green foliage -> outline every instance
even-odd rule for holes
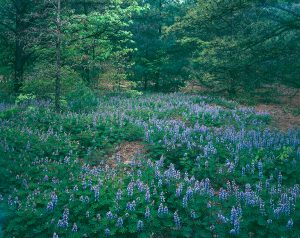
[[[31,74],[27,75],[23,85],[21,89],[25,94],[31,94],[35,96],[40,99],[54,99],[55,89],[55,78],[56,70],[54,66],[44,64],[38,66],[31,71]],[[84,87],[83,83],[80,77],[74,70],[66,66],[62,68],[62,75],[61,84],[62,96],[66,96],[69,93],[73,91],[77,88]]]
[[[127,90],[125,93],[127,97],[132,98],[134,98],[139,97],[143,95],[143,92],[136,90]]]
[[[12,107],[12,108],[2,111],[0,111],[0,119],[4,120],[8,120],[13,118],[21,111],[19,110],[21,109],[17,108]]]
[[[7,80],[5,80],[3,76],[1,77],[0,75],[0,99],[1,101],[5,101],[12,102],[10,101],[14,100],[13,93],[13,85],[11,81]]]
[[[66,94],[66,98],[69,106],[72,111],[89,111],[97,107],[97,102],[98,102],[96,97],[92,90],[86,86],[82,84],[81,86],[80,84],[75,86],[77,87],[72,91]]]
[[[295,52],[295,47],[299,47],[299,37],[296,33],[299,28],[299,7],[288,1],[266,1],[264,5],[257,1],[245,1],[234,0],[229,2],[211,1],[205,1],[199,0],[194,7],[190,9],[184,17],[178,19],[176,23],[170,27],[170,32],[175,32],[179,41],[184,49],[186,49],[184,57],[187,57],[191,63],[189,66],[190,75],[198,79],[204,85],[215,89],[215,90],[228,92],[231,96],[240,91],[251,91],[264,83],[276,81],[286,83],[293,81],[296,85],[299,79],[294,77],[297,65],[299,65],[299,52]],[[285,63],[290,62],[290,57],[295,60],[289,65]]]
[[[6,207],[0,206],[0,215],[6,211],[3,227],[4,237],[51,237],[55,233],[62,237],[105,236],[105,229],[109,229],[112,237],[181,237],[210,237],[216,234],[223,237],[233,237],[230,233],[234,225],[231,221],[233,207],[242,208],[242,214],[238,219],[240,225],[239,236],[247,236],[251,233],[264,237],[287,237],[296,238],[299,232],[299,201],[286,199],[294,204],[290,214],[282,214],[276,219],[273,207],[281,204],[286,195],[291,198],[298,195],[299,150],[297,150],[299,131],[291,131],[285,134],[269,129],[267,115],[255,113],[252,108],[240,108],[237,103],[220,98],[193,96],[181,94],[147,94],[142,97],[130,97],[119,95],[99,97],[96,108],[91,111],[85,111],[83,106],[73,107],[76,112],[68,111],[54,113],[44,101],[33,101],[35,108],[15,105],[1,110],[0,115],[0,173],[2,177],[0,181],[0,200]],[[114,149],[129,141],[138,142],[146,146],[143,150],[145,154],[138,154],[129,160]],[[90,94],[83,90],[75,93],[67,102],[74,100],[82,94]],[[160,204],[169,209],[163,215],[159,210]],[[123,227],[117,227],[117,220],[120,216],[123,220]],[[179,215],[180,227],[176,227],[175,212]],[[292,228],[287,228],[287,221],[292,218],[294,224]],[[59,225],[63,218],[67,221],[67,228]],[[226,190],[226,198],[221,197],[221,188]],[[147,206],[151,216],[146,219],[145,214]],[[146,192],[149,188],[150,200],[146,201]],[[138,228],[138,220],[143,221],[143,228]],[[190,197],[185,205],[184,198],[188,193]],[[76,222],[77,231],[71,230]],[[120,190],[121,198],[117,200],[117,194]],[[134,202],[134,209],[128,207]],[[181,183],[183,188],[177,192]],[[225,220],[221,219],[219,215],[223,215]],[[282,181],[278,182],[281,174]],[[273,188],[279,191],[274,193]]]
[[[31,103],[29,102],[33,100],[36,99],[36,96],[32,94],[21,94],[16,98],[15,102],[18,106],[18,104],[27,103]]]
[[[183,86],[187,76],[185,71],[185,67],[188,63],[185,59],[181,57],[183,52],[173,35],[167,35],[166,32],[167,27],[173,24],[176,17],[180,16],[186,9],[189,4],[184,1],[180,3],[176,1],[168,1],[164,0],[154,1],[148,0],[146,1],[138,1],[139,5],[142,7],[143,11],[136,14],[131,29],[133,34],[134,46],[137,50],[133,52],[133,59],[134,63],[132,67],[133,74],[131,76],[132,80],[137,82],[139,89],[146,90],[168,92],[178,91]]]

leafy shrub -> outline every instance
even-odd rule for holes
[[[30,103],[30,101],[31,101],[37,98],[36,97],[36,96],[32,94],[21,94],[19,95],[18,95],[15,101],[16,104]]]
[[[21,89],[23,93],[35,95],[38,99],[54,99],[55,91],[55,78],[56,76],[55,67],[50,65],[39,65],[33,69],[31,73],[25,77],[25,80]],[[69,67],[64,66],[62,69],[62,74],[61,85],[62,97],[69,93],[81,86],[83,83],[78,74]]]
[[[0,119],[5,120],[11,119],[12,118],[17,115],[20,111],[20,109],[18,108],[13,107],[6,110],[2,111],[0,111]]]
[[[66,97],[69,106],[72,111],[88,111],[96,108],[98,102],[96,97],[92,90],[84,85],[83,86],[82,84],[77,86],[74,90],[68,93],[67,93]]]
[[[12,102],[15,98],[13,91],[13,82],[10,80],[5,80],[3,77],[1,80],[1,74],[0,76],[0,99],[1,101]]]
[[[126,92],[125,90],[125,95],[130,98],[135,98],[143,95],[143,92],[136,90],[127,90]]]

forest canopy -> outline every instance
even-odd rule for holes
[[[231,0],[227,1],[213,0],[126,0],[49,0],[45,1],[29,0],[1,0],[0,18],[0,57],[1,95],[2,99],[11,95],[30,94],[44,98],[56,99],[56,105],[63,98],[83,87],[88,91],[98,89],[103,84],[110,84],[114,90],[125,83],[138,90],[167,92],[176,91],[190,82],[232,95],[245,91],[249,92],[266,84],[281,83],[296,87],[300,86],[299,72],[300,68],[300,4],[295,1],[259,0]]]

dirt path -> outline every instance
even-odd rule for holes
[[[260,104],[255,107],[257,112],[267,112],[271,115],[273,120],[274,126],[279,128],[280,129],[285,131],[290,128],[295,127],[299,127],[300,129],[300,117],[294,115],[290,112],[284,109],[281,105],[267,104]]]
[[[142,155],[145,149],[144,150],[144,146],[141,142],[137,141],[133,141],[135,142],[125,142],[119,145],[115,153],[111,156],[112,157],[108,160],[111,161],[111,165],[114,166],[116,162],[121,162],[126,165],[129,165],[135,157],[138,157]]]

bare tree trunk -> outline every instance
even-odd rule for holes
[[[22,7],[22,2],[21,0],[17,0],[15,3],[16,14],[15,19],[16,28],[15,29],[15,50],[14,71],[14,91],[16,94],[19,93],[20,88],[22,84],[23,79],[24,65],[24,53],[23,32],[23,23],[22,23],[24,16],[24,10]]]
[[[161,41],[162,33],[162,0],[159,0],[159,21],[158,32],[159,36],[158,36],[160,41]],[[155,86],[154,86],[156,91],[159,91],[159,83],[161,80],[161,68],[160,65],[156,74]],[[161,60],[161,55],[159,56],[160,58]],[[161,48],[161,45],[158,46]]]
[[[142,80],[144,83],[144,91],[147,91],[148,87],[148,80],[147,76],[143,76],[142,79]]]
[[[23,78],[23,74],[24,70],[23,71],[24,66],[23,59],[23,46],[22,41],[18,38],[20,37],[16,35],[15,50],[15,55],[14,79],[14,91],[17,95],[18,94],[22,85]]]
[[[159,0],[159,18],[160,16],[159,21],[159,30],[158,28],[159,35],[161,38],[162,30],[162,0]]]
[[[56,111],[59,111],[60,110],[60,106],[61,86],[61,0],[57,0],[57,14],[56,23],[57,27],[56,36],[56,71],[55,90],[55,107]]]

